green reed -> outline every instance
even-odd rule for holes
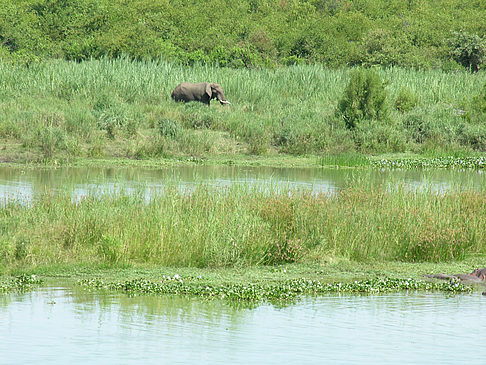
[[[364,262],[377,261],[438,262],[459,260],[476,253],[485,253],[486,231],[484,223],[486,216],[486,191],[467,191],[438,194],[429,189],[411,191],[406,187],[373,187],[356,181],[334,195],[320,194],[274,187],[244,187],[219,188],[201,186],[190,192],[171,188],[147,200],[143,194],[104,196],[89,196],[75,202],[67,195],[43,195],[26,205],[20,202],[11,202],[0,209],[0,262],[5,265],[40,265],[58,263],[101,263],[115,266],[140,263],[183,267],[218,267],[265,264],[270,265],[288,262],[317,262],[334,257]]]
[[[231,154],[239,153],[262,154],[273,151],[292,154],[341,153],[424,152],[448,146],[453,150],[483,149],[484,132],[472,106],[473,100],[486,81],[485,74],[447,73],[436,71],[415,71],[393,68],[378,71],[385,82],[391,111],[390,121],[364,123],[354,131],[347,130],[343,121],[336,117],[336,108],[350,77],[351,69],[331,70],[318,65],[294,66],[277,69],[231,69],[206,65],[182,66],[161,61],[133,61],[122,58],[117,60],[104,59],[81,62],[47,61],[24,66],[3,64],[0,71],[0,139],[20,142],[23,149],[46,159],[59,158],[113,156],[136,158],[182,155]],[[210,81],[220,83],[232,105],[224,108],[214,102],[211,108],[198,104],[178,105],[169,98],[173,88],[182,81]],[[393,106],[405,88],[415,101],[411,110],[397,111]],[[180,126],[183,133],[172,135],[161,134],[159,124],[167,120]]]

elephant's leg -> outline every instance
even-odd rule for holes
[[[209,96],[206,93],[202,98],[202,100],[201,101],[209,107],[210,105],[210,100],[211,100]]]

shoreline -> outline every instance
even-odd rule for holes
[[[108,268],[100,266],[76,265],[59,267],[49,266],[19,270],[8,275],[0,275],[0,284],[5,283],[15,277],[22,277],[26,283],[26,287],[16,286],[9,287],[0,285],[0,294],[24,290],[33,290],[37,287],[52,285],[77,286],[89,290],[102,290],[123,292],[129,295],[145,294],[158,295],[179,295],[197,297],[208,299],[226,299],[234,301],[260,303],[275,300],[289,300],[308,295],[360,295],[415,291],[426,292],[436,291],[454,294],[470,293],[479,295],[484,290],[486,283],[476,284],[427,279],[424,274],[433,273],[469,272],[474,263],[485,262],[485,257],[467,259],[459,263],[444,263],[438,264],[424,263],[414,264],[397,262],[381,263],[360,263],[349,261],[340,261],[324,264],[294,264],[271,266],[255,266],[243,268],[205,269],[159,267],[143,265],[136,265],[129,267]]]
[[[29,161],[21,162],[0,162],[0,167],[35,169],[48,169],[86,167],[101,168],[143,168],[150,169],[192,166],[224,166],[247,167],[292,168],[366,168],[389,169],[455,168],[464,169],[486,169],[486,155],[474,154],[458,157],[451,155],[428,156],[413,154],[388,154],[382,155],[346,154],[318,155],[294,156],[290,155],[258,156],[239,155],[233,156],[210,156],[204,157],[184,156],[169,158],[137,159],[123,158],[84,158],[68,160],[54,159],[38,162]]]

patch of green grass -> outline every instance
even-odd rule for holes
[[[303,295],[321,295],[342,293],[357,294],[375,294],[393,291],[441,291],[452,293],[479,291],[481,287],[458,285],[454,282],[424,280],[424,275],[438,273],[453,274],[470,272],[484,264],[484,256],[473,255],[460,262],[433,263],[381,262],[361,262],[329,257],[326,262],[316,263],[297,263],[268,266],[259,265],[255,266],[215,268],[163,267],[158,265],[136,264],[129,265],[79,264],[65,265],[55,264],[29,267],[25,266],[11,270],[11,275],[40,277],[44,283],[52,285],[80,286],[88,290],[117,290],[131,295],[152,294],[185,295],[219,299],[224,298],[230,300],[256,304],[263,301],[288,300]]]
[[[342,153],[340,154],[326,154],[320,157],[319,161],[320,165],[325,166],[351,167],[359,167],[372,165],[370,159],[366,156],[362,154],[356,153]]]

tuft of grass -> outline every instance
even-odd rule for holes
[[[397,98],[395,101],[395,109],[396,109],[401,112],[408,112],[412,110],[418,103],[418,97],[410,91],[411,90],[405,87],[402,87],[399,91]]]

